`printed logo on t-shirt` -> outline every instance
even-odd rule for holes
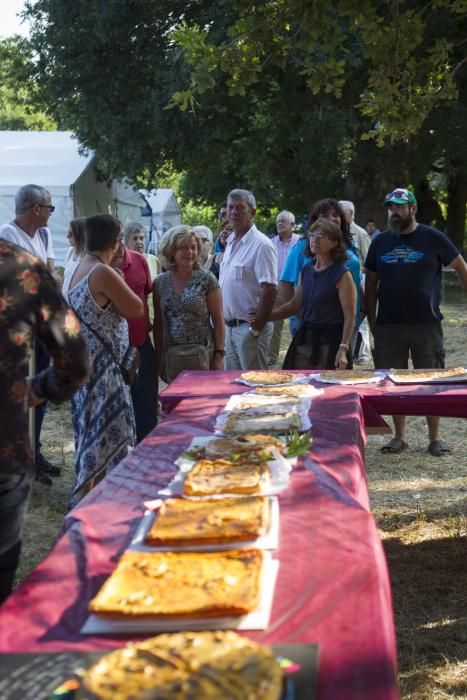
[[[392,264],[400,264],[417,263],[424,257],[424,253],[420,251],[417,251],[410,247],[404,244],[399,246],[381,256],[380,260],[385,263]]]

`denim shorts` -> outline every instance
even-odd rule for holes
[[[431,368],[444,368],[445,362],[444,340],[441,322],[436,321],[431,323],[415,324],[376,324],[373,332],[375,345],[374,354],[374,360],[375,368],[386,369],[392,368],[399,369],[407,369],[409,356],[415,369]]]

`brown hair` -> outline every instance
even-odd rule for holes
[[[79,217],[71,220],[69,226],[74,238],[75,242],[75,255],[81,257],[83,256],[86,250],[86,223],[87,217]]]
[[[309,234],[319,229],[330,239],[337,242],[339,244],[329,252],[334,262],[345,262],[347,259],[347,249],[343,239],[343,234],[341,228],[333,222],[326,219],[319,219],[314,223],[313,223],[309,230]],[[308,245],[304,253],[306,257],[314,257]]]
[[[101,251],[109,249],[113,247],[120,236],[122,229],[121,224],[118,219],[111,215],[107,214],[98,214],[87,217],[86,222],[86,238],[87,250],[91,252],[96,251]]]

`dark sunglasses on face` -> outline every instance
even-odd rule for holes
[[[53,205],[49,205],[38,203],[36,203],[39,207],[44,208],[48,208],[51,214],[52,213],[55,211],[55,206]]]

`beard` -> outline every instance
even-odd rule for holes
[[[389,215],[389,225],[392,232],[399,236],[401,233],[403,231],[411,225],[413,221],[413,216],[411,212],[408,212],[406,215],[397,213]]]

